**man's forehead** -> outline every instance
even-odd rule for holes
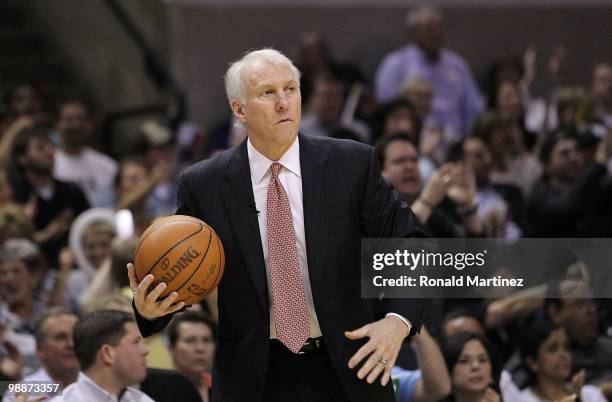
[[[295,78],[292,73],[290,66],[286,64],[279,63],[275,63],[265,60],[255,60],[245,65],[243,72],[243,78],[246,83],[250,85],[257,86],[267,85],[280,82],[291,81]]]
[[[50,330],[50,327],[53,327],[59,324],[69,324],[70,327],[74,327],[74,326],[78,320],[77,317],[71,314],[63,314],[59,315],[52,316],[45,320],[42,327],[46,330]]]
[[[189,321],[184,321],[179,324],[177,328],[180,335],[183,332],[211,332],[209,325],[203,322]]]

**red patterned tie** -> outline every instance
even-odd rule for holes
[[[309,337],[309,323],[305,293],[296,248],[296,239],[290,205],[287,194],[278,178],[279,171],[282,167],[281,163],[275,162],[271,165],[272,176],[268,187],[267,198],[267,230],[269,269],[271,278],[273,315],[277,339],[293,352],[297,353]]]

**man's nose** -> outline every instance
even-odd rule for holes
[[[287,94],[281,93],[277,101],[276,108],[278,112],[286,111],[288,108],[289,103]]]

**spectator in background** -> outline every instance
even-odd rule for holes
[[[421,6],[412,10],[407,17],[408,29],[415,42],[385,56],[376,73],[376,93],[379,101],[388,101],[398,96],[402,82],[412,78],[420,78],[429,81],[433,88],[433,96],[431,112],[431,118],[440,125],[447,125],[453,129],[458,141],[466,133],[473,118],[481,112],[484,106],[482,98],[466,62],[458,55],[442,47],[444,39],[443,30],[443,17],[439,10],[430,6]]]
[[[397,99],[380,105],[373,118],[372,130],[374,134],[372,138],[374,142],[380,138],[390,135],[397,132],[403,132],[416,144],[420,144],[420,137],[422,125],[422,121],[419,116],[415,108],[410,102],[403,99]]]
[[[442,351],[451,377],[452,388],[451,395],[443,401],[450,402],[501,402],[497,386],[500,373],[500,368],[494,348],[484,336],[464,332],[456,335],[446,340],[442,347]]]
[[[212,375],[211,374],[213,359],[215,351],[215,324],[211,317],[202,312],[192,312],[188,311],[177,316],[172,322],[168,329],[169,348],[176,370],[189,378],[198,390],[203,402],[207,402],[211,400]]]
[[[578,143],[575,133],[567,130],[563,130],[548,138],[542,146],[540,158],[544,167],[544,175],[535,185],[527,199],[525,208],[527,228],[527,234],[531,236],[552,237],[570,237],[590,234],[590,225],[596,224],[604,210],[602,179],[606,174],[606,164],[610,157],[611,151],[607,145],[607,139],[600,142],[593,162],[584,167],[578,151]]]
[[[34,231],[34,227],[31,221],[26,215],[23,209],[20,205],[11,205],[0,206],[0,243],[4,243],[7,239],[23,238],[31,240],[35,239],[36,235]]]
[[[35,319],[34,328],[34,333],[36,340],[36,352],[42,367],[22,380],[26,382],[46,382],[59,383],[64,388],[76,381],[80,366],[74,353],[73,336],[74,326],[78,320],[76,316],[60,308],[51,308]],[[16,399],[11,396],[4,396],[2,402],[12,402]],[[52,397],[52,392],[47,395]]]
[[[530,376],[527,388],[521,390],[514,384],[507,372],[502,372],[501,388],[504,399],[508,401],[535,402],[558,401],[574,401],[577,394],[581,402],[603,402],[607,401],[600,389],[594,386],[584,385],[585,375],[584,371],[580,371],[574,375],[569,383],[572,363],[572,357],[570,351],[570,342],[564,328],[541,319],[530,325],[524,333],[520,345],[520,351],[524,366],[528,369]]]
[[[150,211],[147,210],[146,205],[147,199],[157,185],[167,179],[169,175],[169,165],[166,164],[154,167],[154,171],[150,173],[146,159],[139,157],[133,156],[128,157],[121,161],[115,180],[115,187],[117,202],[115,206],[115,210],[127,209],[131,212],[133,220],[134,230],[134,235],[139,236],[149,225],[153,217]]]
[[[399,379],[398,392],[398,402],[433,402],[445,397],[450,393],[451,387],[450,379],[444,359],[438,346],[425,327],[422,327],[421,332],[412,338],[412,344],[417,356],[419,370],[405,370],[396,366],[392,372],[393,378]]]
[[[8,109],[6,118],[0,125],[0,132],[3,132],[14,123],[21,118],[30,118],[41,114],[43,105],[42,98],[39,90],[34,84],[26,83],[15,87],[11,92],[7,100]]]
[[[347,128],[356,133],[361,141],[368,143],[371,137],[371,133],[368,127],[363,122],[354,119],[349,122],[344,122],[341,118],[345,100],[341,83],[337,78],[331,75],[321,75],[315,78],[313,85],[313,94],[307,105],[307,111],[302,118],[301,122],[300,131],[308,135],[325,136],[329,137],[334,129],[341,128]]]
[[[490,179],[491,183],[509,184],[519,187],[524,195],[529,193],[533,185],[541,176],[542,168],[538,159],[522,145],[522,140],[517,141],[517,137],[513,135],[511,125],[497,112],[492,111],[481,114],[474,122],[470,135],[482,139],[488,147],[491,154],[491,168]]]
[[[197,390],[187,377],[173,370],[163,369],[171,367],[170,356],[165,343],[161,341],[161,336],[157,336],[156,339],[148,338],[145,340],[145,344],[149,351],[147,355],[147,371],[146,376],[140,384],[140,390],[146,394],[157,402],[173,402],[177,401],[186,402],[201,402],[201,398]],[[131,315],[132,310],[130,298],[122,293],[109,293],[101,296],[91,303],[84,306],[83,314],[87,316],[97,311],[105,311],[110,310],[127,313]],[[164,352],[167,357],[168,364],[159,369],[159,356],[151,358],[156,353]],[[121,266],[125,269],[125,263]]]
[[[445,302],[448,311],[441,320],[441,340],[449,339],[458,334],[464,332],[486,336],[489,341],[494,347],[499,357],[504,361],[511,356],[515,350],[515,335],[521,333],[522,327],[520,321],[508,323],[507,327],[492,321],[497,317],[492,316],[490,305],[486,300],[472,299],[447,299]]]
[[[461,237],[471,234],[481,233],[483,227],[475,216],[474,193],[473,176],[470,181],[470,173],[465,167],[458,165],[446,165],[435,171],[427,185],[422,190],[422,184],[417,164],[418,154],[416,147],[409,137],[402,133],[397,133],[383,138],[376,146],[376,152],[380,162],[382,175],[390,182],[402,200],[410,204],[413,210],[421,222],[425,224],[433,235],[437,237]]]
[[[514,80],[504,79],[497,84],[488,101],[488,106],[489,110],[495,111],[506,125],[512,146],[511,151],[513,156],[517,155],[521,155],[526,152],[533,150],[537,140],[536,135],[525,127],[525,107],[521,96],[519,82]]]
[[[39,364],[35,351],[34,326],[34,320],[37,315],[43,312],[45,307],[40,301],[40,296],[35,290],[39,288],[45,273],[40,253],[34,244],[24,239],[11,239],[3,243],[0,249],[0,289],[4,299],[0,305],[0,325],[5,329],[4,338],[15,345],[23,357],[24,361],[24,374],[28,375],[37,369]]]
[[[123,289],[129,286],[125,268],[127,263],[133,260],[138,241],[138,237],[130,237],[128,238],[115,238],[112,242],[110,254],[110,259],[106,259],[96,271],[94,277],[89,283],[79,301],[81,307],[86,310],[91,311],[95,311],[94,305],[99,304],[99,301],[106,296],[117,295],[125,296]]]
[[[148,402],[153,400],[137,389],[130,386],[143,382],[146,376],[146,356],[148,351],[139,332],[133,317],[127,313],[109,310],[102,310],[91,314],[83,319],[74,328],[74,349],[81,366],[81,371],[76,382],[69,386],[63,391],[63,395],[51,400],[55,402],[110,401],[126,402],[131,401]]]
[[[6,170],[0,168],[0,207],[3,206],[8,205],[13,203],[13,193]]]
[[[399,97],[407,100],[413,105],[422,124],[419,147],[422,154],[427,155],[439,166],[446,158],[449,147],[458,141],[458,137],[450,126],[436,122],[431,116],[431,110],[433,93],[433,89],[431,83],[425,79],[416,77],[405,80],[402,84],[399,91]]]
[[[111,244],[115,235],[114,220],[114,212],[109,209],[95,208],[86,211],[77,217],[70,230],[70,248],[63,250],[60,259],[60,269],[58,273],[58,286],[60,294],[56,294],[58,304],[62,304],[69,308],[74,314],[79,314],[81,297],[93,280],[96,273],[111,255]]]
[[[398,133],[402,133],[409,137],[419,150],[422,127],[422,121],[419,117],[414,106],[410,102],[403,99],[395,99],[395,100],[379,105],[371,117],[371,126],[373,134],[372,143],[375,144],[383,137]],[[419,169],[424,182],[427,182],[437,165],[437,161],[431,157],[431,153],[421,150],[419,160]]]
[[[586,373],[586,383],[602,385],[608,397],[612,397],[612,339],[598,333],[598,301],[592,297],[591,290],[583,284],[579,286],[566,286],[568,282],[556,281],[548,288],[544,307],[546,316],[554,323],[563,327],[571,344],[572,362],[572,372],[584,369]]]
[[[309,102],[316,79],[319,75],[330,74],[338,78],[343,88],[343,94],[347,93],[352,84],[358,82],[362,83],[365,82],[363,75],[356,66],[345,63],[339,63],[334,59],[324,38],[319,34],[315,32],[304,32],[300,36],[295,53],[294,61],[301,73],[300,86],[302,100],[305,104]]]
[[[54,148],[49,136],[49,129],[42,127],[31,127],[22,130],[15,140],[11,154],[12,166],[10,179],[16,202],[24,206],[25,210],[30,212],[35,228],[39,233],[37,239],[51,266],[57,266],[59,251],[67,245],[68,231],[74,217],[89,208],[89,204],[82,190],[76,185],[58,180],[53,176],[54,160]]]
[[[478,207],[476,212],[486,227],[486,232],[494,237],[511,238],[518,238],[521,234],[520,225],[522,221],[522,195],[519,188],[512,185],[491,183],[490,178],[492,163],[492,157],[488,147],[482,139],[475,137],[469,137],[464,140],[461,151],[463,162],[473,169],[476,180],[476,187],[475,202]]]
[[[591,92],[592,103],[591,108],[590,119],[602,123],[608,130],[612,130],[612,64],[606,62],[602,62],[595,65],[593,69]]]
[[[94,150],[88,146],[92,132],[92,123],[90,115],[90,111],[82,100],[74,98],[61,100],[58,104],[55,127],[60,136],[60,147],[56,150],[54,175],[60,180],[73,182],[78,184],[86,195],[91,205],[98,207],[111,207],[113,198],[113,179],[117,171],[117,163],[106,155]]]
[[[151,174],[151,178],[156,179],[158,185],[151,189],[146,201],[146,209],[152,218],[169,215],[173,214],[176,208],[176,181],[180,170],[184,161],[179,160],[179,151],[177,143],[173,137],[170,129],[154,121],[147,121],[142,125],[142,129],[147,145],[145,156]]]
[[[578,87],[560,87],[556,93],[556,112],[558,123],[557,127],[560,129],[566,129],[577,125],[582,117],[583,118],[581,109],[586,101],[586,94],[582,87],[576,86]]]
[[[466,332],[485,336],[485,329],[482,320],[477,311],[474,309],[458,307],[452,310],[445,315],[442,321],[442,339],[450,339],[459,333]]]

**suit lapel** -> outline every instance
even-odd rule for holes
[[[325,260],[327,252],[332,203],[332,189],[329,174],[325,169],[327,158],[316,142],[300,133],[300,161],[302,177],[302,183],[304,218],[306,245],[309,275],[315,303],[322,300],[323,295],[318,292],[324,282]]]
[[[268,289],[265,266],[257,215],[253,212],[255,203],[252,188],[246,141],[235,149],[223,176],[228,181],[221,191],[222,197],[236,237],[238,245],[256,288],[263,309],[267,313],[269,309]]]

